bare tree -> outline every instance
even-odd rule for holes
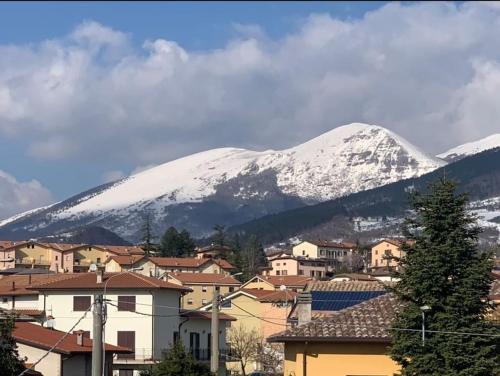
[[[260,334],[254,329],[248,329],[241,325],[236,325],[229,330],[227,340],[230,345],[231,355],[239,361],[241,368],[241,372],[243,376],[246,376],[246,371],[245,369],[248,363],[258,359],[260,351],[260,345],[263,340]]]
[[[263,340],[259,347],[258,358],[262,368],[262,371],[267,374],[274,375],[283,373],[284,347],[282,343],[268,343]]]

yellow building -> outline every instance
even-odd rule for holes
[[[241,288],[249,289],[268,290],[278,290],[284,286],[290,291],[302,291],[308,283],[313,278],[306,276],[289,275],[285,276],[275,276],[269,275],[267,276],[257,275],[252,278],[241,286]]]
[[[398,262],[390,257],[395,257],[400,258],[404,257],[405,253],[402,249],[403,242],[399,240],[389,239],[385,239],[380,241],[372,247],[371,252],[371,268],[394,267],[398,266]]]
[[[401,368],[387,355],[387,348],[390,343],[389,333],[388,329],[399,307],[394,296],[387,294],[339,311],[333,315],[315,320],[271,336],[267,341],[272,342],[284,343],[285,348],[284,361],[284,376],[314,376],[318,375],[339,376],[364,375],[391,376]],[[309,322],[311,312],[309,302]]]
[[[205,305],[212,301],[214,288],[218,289],[220,295],[226,295],[235,291],[241,286],[241,283],[233,277],[228,275],[212,273],[168,273],[166,277],[168,282],[175,283],[192,289],[193,291],[181,297],[182,308],[187,309],[195,309]]]

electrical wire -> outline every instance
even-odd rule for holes
[[[83,314],[71,328],[49,349],[39,360],[32,364],[21,372],[18,376],[22,376],[23,375],[30,370],[33,370],[36,365],[37,365],[45,358],[74,330],[79,323],[83,320],[94,304],[93,302],[87,309]]]

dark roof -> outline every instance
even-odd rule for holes
[[[46,328],[39,325],[33,324],[26,322],[16,322],[12,335],[17,342],[44,349],[49,349],[57,343],[65,333],[61,331]],[[52,350],[57,353],[67,354],[78,353],[92,353],[92,340],[84,336],[82,345],[77,345],[77,335],[72,333],[68,335]],[[114,353],[131,353],[130,349],[124,347],[107,344],[105,346],[106,351]]]
[[[377,297],[386,293],[386,291],[311,291],[312,299],[312,311],[338,311],[343,309]]]
[[[378,280],[374,279],[373,281],[318,281],[314,280],[309,282],[306,287],[305,291],[385,291],[387,285],[391,285],[388,283],[384,283]]]
[[[212,316],[212,312],[210,311],[181,311],[181,316],[184,317],[192,319],[198,319],[196,318],[202,319],[211,320]],[[219,320],[226,321],[236,321],[237,319],[227,314],[220,312],[219,313]]]
[[[390,342],[390,336],[389,329],[393,320],[400,308],[400,304],[394,295],[390,294],[384,294],[384,295],[336,312],[326,317],[314,320],[309,323],[275,334],[268,339],[269,342],[284,342],[297,341],[320,342],[382,342],[386,343]]]
[[[136,273],[106,273],[104,274],[102,283],[97,283],[97,278],[96,273],[70,273],[64,274],[65,278],[61,278],[57,280],[34,284],[29,289],[42,290],[54,290],[95,289],[99,290],[103,289],[107,280],[112,277],[107,285],[107,289],[164,289],[179,290],[184,292],[188,292],[192,290],[182,286],[155,278],[149,277]]]

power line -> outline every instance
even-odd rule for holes
[[[23,375],[30,370],[35,369],[33,368],[37,365],[45,358],[64,340],[76,327],[85,317],[86,315],[90,310],[94,304],[95,303],[92,303],[83,314],[71,328],[49,349],[39,360],[34,363],[29,367],[22,371],[18,376],[22,376]]]

